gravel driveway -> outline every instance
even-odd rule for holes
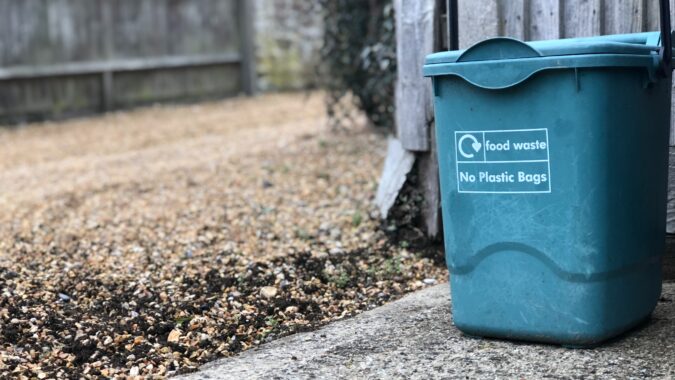
[[[0,131],[0,377],[72,378],[129,375],[168,375],[187,372],[208,361],[233,354],[289,333],[305,330],[370,309],[414,290],[446,279],[447,271],[431,258],[438,254],[436,247],[420,247],[398,235],[396,227],[380,224],[372,200],[384,155],[385,137],[356,124],[350,131],[328,132],[321,94],[286,94],[177,107],[159,107],[59,123],[50,123]]]

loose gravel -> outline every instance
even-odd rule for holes
[[[428,246],[410,226],[381,223],[372,200],[384,156],[385,138],[357,123],[351,130],[334,133],[327,131],[321,94],[285,94],[176,107],[158,107],[60,123],[47,123],[0,131],[0,378],[79,378],[165,376],[192,371],[205,362],[245,350],[284,335],[313,328],[370,309],[409,292],[447,279],[436,246]],[[398,206],[405,211],[417,198]]]

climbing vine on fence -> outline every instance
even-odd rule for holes
[[[325,28],[323,45],[321,51],[321,80],[327,93],[327,109],[331,126],[338,129],[347,125],[353,117],[352,109],[354,105],[365,113],[373,126],[393,129],[394,93],[396,70],[395,31],[394,11],[391,0],[321,0]]]

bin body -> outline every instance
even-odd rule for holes
[[[568,52],[580,43],[584,48],[583,53],[547,56],[534,43],[528,46],[536,52],[508,52],[526,44],[504,39],[492,40],[449,58],[455,62],[440,62],[438,53],[426,62],[425,72],[433,77],[436,125],[446,256],[450,273],[454,323],[461,331],[474,335],[548,342],[576,346],[592,345],[619,334],[649,317],[661,293],[661,264],[664,247],[670,105],[670,78],[658,78],[658,55],[653,52],[613,52],[601,38],[566,41]],[[639,34],[642,48],[656,37],[652,34]],[[462,55],[481,59],[462,61]],[[592,44],[604,46],[593,53]]]

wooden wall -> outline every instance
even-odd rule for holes
[[[509,36],[525,40],[538,40],[650,31],[659,30],[659,12],[657,0],[477,0],[465,1],[459,0],[460,28],[459,26],[460,47],[465,48],[482,39],[497,35]]]
[[[459,30],[460,49],[464,49],[481,40],[497,36],[508,36],[524,40],[540,40],[650,31],[659,30],[659,9],[657,0],[458,0]],[[432,48],[438,49],[438,44],[429,42],[438,40],[443,32],[434,20],[439,19],[445,0],[396,0],[397,14],[397,26],[408,31],[397,36],[399,55],[399,83],[397,89],[397,133],[403,148],[418,155],[420,164],[418,168],[422,175],[436,170],[430,139],[434,127],[432,118],[424,110],[430,106],[429,84],[412,83],[407,77],[420,74],[423,61],[422,57],[430,52]],[[667,215],[667,232],[675,234],[675,139],[674,116],[671,120],[671,135],[669,143],[671,147],[670,179]],[[438,234],[439,229],[433,226],[438,218],[437,212],[439,195],[436,184],[425,183],[428,202],[426,224],[431,236]],[[671,0],[671,19],[675,19],[675,0]],[[419,112],[412,112],[405,104],[414,104]],[[431,181],[438,181],[434,178],[426,176]],[[405,58],[415,56],[415,60]]]
[[[250,11],[247,0],[0,0],[0,123],[17,122],[52,117],[64,117],[161,101],[171,101],[220,97],[251,89],[249,57],[252,53],[250,46]]]

